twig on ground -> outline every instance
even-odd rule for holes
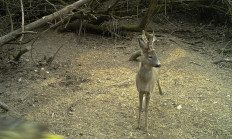
[[[55,57],[59,51],[64,45],[61,45],[54,54],[53,56],[46,61],[48,64],[49,67],[53,61]]]
[[[226,58],[223,59],[214,61],[211,63],[217,64],[223,62],[227,62],[232,63],[232,59]]]
[[[31,52],[30,50],[30,56],[32,60],[32,61],[36,66],[37,64],[33,58],[32,53],[34,43],[38,40],[41,35],[49,30],[51,28],[49,28],[47,29],[42,32],[36,37],[35,36],[34,40],[31,45],[31,50],[30,48]]]
[[[190,63],[200,66],[203,66],[193,61],[190,61]]]
[[[81,34],[82,30],[83,20],[81,18],[80,25],[78,35],[79,39],[79,43],[81,39]]]
[[[23,31],[19,33],[18,34],[18,35],[23,34],[37,34],[37,32],[31,31]]]
[[[9,107],[4,103],[0,101],[0,108],[4,109],[5,111],[9,111]]]

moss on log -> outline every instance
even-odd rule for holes
[[[101,26],[95,25],[88,23],[84,22],[83,24],[82,22],[82,27],[86,29],[85,30],[94,34],[102,34],[108,36],[110,35],[110,33],[107,29],[107,28]],[[66,29],[64,25],[60,26],[58,29],[59,32],[70,31],[76,32],[76,30],[78,30],[80,28],[81,22],[72,22],[74,23],[69,23],[66,27]]]
[[[143,30],[137,25],[129,25],[127,26],[121,26],[120,25],[119,30],[126,31],[136,32],[140,32]]]

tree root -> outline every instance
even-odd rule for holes
[[[20,57],[31,49],[31,47],[27,47],[22,49],[15,55],[13,55],[9,57],[10,61],[16,61],[14,62],[19,61]]]

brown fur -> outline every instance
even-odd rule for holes
[[[153,42],[155,41],[155,37],[153,33],[153,35],[145,35],[145,34],[144,30],[141,38],[139,38],[140,49],[141,48],[143,56],[140,58],[140,62],[139,70],[136,76],[136,86],[139,93],[139,109],[138,126],[139,130],[141,128],[140,123],[141,113],[143,101],[143,97],[145,94],[145,132],[147,132],[148,128],[148,123],[147,125],[148,119],[148,108],[150,97],[150,95],[153,91],[154,86],[155,82],[157,83],[159,90],[159,91],[161,95],[163,94],[160,86],[159,79],[158,69],[154,68],[155,67],[161,67],[160,62],[159,62],[154,49],[153,48]]]

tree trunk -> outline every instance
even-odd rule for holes
[[[92,1],[90,0],[80,0],[72,4],[67,6],[60,10],[54,13],[44,17],[25,26],[25,31],[33,30],[34,29],[46,24],[46,23],[59,17],[61,17],[75,9],[81,6],[86,3]],[[0,37],[0,47],[6,43],[17,37],[21,33],[22,29],[20,29],[22,28],[18,29],[9,33],[4,36]]]
[[[145,28],[149,22],[149,20],[153,13],[157,4],[157,0],[151,0],[150,5],[147,12],[146,13],[146,14],[142,20],[139,26],[139,28],[143,30],[144,28],[145,30]]]

